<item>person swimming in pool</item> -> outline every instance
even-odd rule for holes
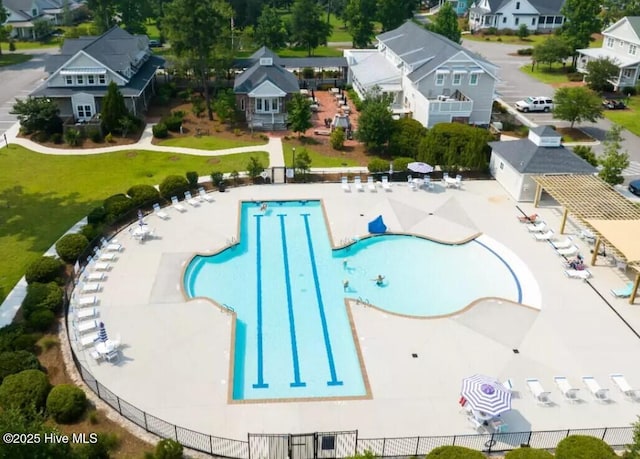
[[[266,202],[264,202],[261,204],[260,211],[264,212],[266,211],[268,206]]]
[[[376,283],[377,286],[382,286],[385,278],[383,275],[379,274],[375,279],[373,279]]]
[[[343,288],[345,292],[348,290],[349,286],[349,282],[346,278],[343,282]]]

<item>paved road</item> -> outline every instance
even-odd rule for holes
[[[500,66],[499,74],[501,79],[496,88],[499,96],[510,105],[528,96],[552,96],[555,90],[552,86],[543,83],[518,70],[521,66],[530,64],[531,60],[529,56],[517,56],[517,50],[525,46],[519,45],[513,45],[490,42],[463,40],[463,46]],[[627,181],[636,178],[640,178],[640,138],[626,130],[622,132],[625,140],[622,144],[629,154],[631,161],[631,165],[623,174]],[[604,140],[606,132],[611,128],[612,124],[609,120],[603,119],[595,123],[583,123],[580,127],[590,135],[600,141]],[[554,119],[552,114],[538,113],[528,113],[527,117],[536,124],[552,124],[556,126],[569,126],[568,122]],[[598,154],[602,153],[603,149],[602,145],[597,145],[592,148]]]

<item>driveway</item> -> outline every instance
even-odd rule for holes
[[[555,89],[550,85],[543,83],[520,71],[520,67],[531,63],[531,58],[527,56],[518,56],[516,50],[527,47],[523,45],[513,45],[494,42],[487,42],[463,40],[463,47],[484,57],[500,67],[499,74],[501,81],[496,85],[496,90],[500,98],[512,106],[515,102],[528,96],[553,96]],[[624,129],[622,146],[629,154],[632,165],[623,172],[625,183],[636,178],[640,178],[640,138]],[[604,140],[606,133],[613,125],[608,119],[602,119],[595,123],[581,123],[580,128],[599,141]],[[529,113],[525,115],[534,123],[543,125],[568,126],[568,122],[555,119],[551,113]],[[593,146],[593,150],[599,155],[603,152],[602,144]]]

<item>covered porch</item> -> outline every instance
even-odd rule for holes
[[[604,48],[598,48],[592,49],[578,49],[579,57],[576,68],[578,72],[588,74],[587,66],[589,62],[600,59],[609,59],[619,67],[619,72],[616,78],[609,80],[616,91],[624,87],[635,87],[640,77],[640,60],[636,57],[630,57],[614,54],[610,51]]]

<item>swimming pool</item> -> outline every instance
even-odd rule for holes
[[[521,301],[521,290],[517,278],[506,263],[492,250],[477,241],[458,246],[438,244],[418,237],[389,235],[363,239],[344,249],[332,250],[320,201],[270,202],[266,213],[254,202],[241,204],[240,244],[212,256],[196,256],[185,270],[184,283],[188,297],[207,297],[235,311],[237,315],[233,383],[233,400],[246,400],[331,397],[363,397],[367,395],[366,378],[354,337],[345,298],[358,298],[394,313],[418,316],[430,316],[451,313],[464,307],[477,298],[494,296]],[[381,285],[376,285],[375,279],[379,273],[386,277]]]

